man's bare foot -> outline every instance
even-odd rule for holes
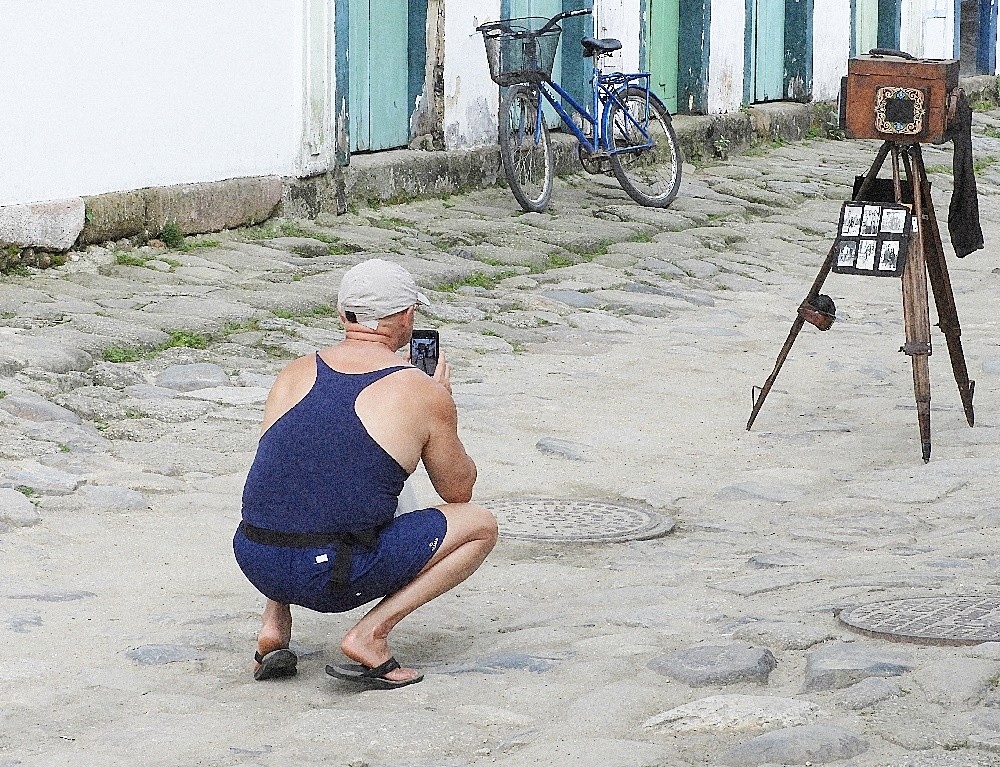
[[[258,655],[262,656],[279,649],[287,649],[290,643],[292,622],[290,607],[284,604],[268,600],[262,616],[262,625],[258,635],[257,648]],[[260,664],[255,661],[253,669],[255,673],[259,670]]]
[[[375,668],[388,661],[392,655],[386,638],[363,633],[355,626],[346,634],[341,643],[341,650],[345,656],[369,668]],[[421,675],[413,668],[400,668],[386,673],[384,678],[395,681],[408,681]]]

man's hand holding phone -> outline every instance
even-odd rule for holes
[[[422,330],[414,329],[411,335],[409,357],[411,363],[432,377],[435,372],[439,356],[439,335],[437,330]]]
[[[409,361],[416,367],[422,370],[451,392],[450,375],[450,369],[440,348],[440,341],[438,331],[434,330],[424,330],[414,329],[412,333],[409,352]]]

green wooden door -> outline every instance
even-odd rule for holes
[[[647,47],[647,65],[651,75],[651,87],[672,114],[678,111],[679,30],[680,0],[648,0],[646,37]]]
[[[371,151],[406,146],[409,142],[409,29],[407,0],[349,0],[348,18],[349,22],[348,62],[349,78],[349,127],[351,151]]]
[[[750,69],[751,78],[750,87],[750,101],[755,102],[779,100],[784,97],[783,91],[785,62],[785,0],[753,0],[752,6],[750,52],[751,56]]]
[[[884,48],[895,49],[899,47],[901,21],[901,0],[852,0],[852,22],[851,55],[854,56],[867,54],[872,48]]]
[[[879,0],[855,0],[854,9],[852,45],[852,55],[867,54],[869,50],[879,47],[878,33],[879,29]]]

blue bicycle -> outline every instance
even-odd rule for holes
[[[592,110],[585,109],[551,77],[561,32],[559,22],[566,18],[590,14],[590,8],[559,13],[548,19],[533,17],[488,22],[476,28],[483,36],[492,80],[502,87],[509,86],[501,99],[498,138],[504,172],[514,196],[525,211],[541,212],[547,207],[553,187],[554,165],[553,152],[543,114],[543,100],[551,105],[578,140],[579,157],[586,172],[596,174],[612,172],[625,192],[643,206],[666,207],[676,198],[681,178],[680,150],[668,110],[649,87],[650,73],[603,73],[598,65],[599,58],[623,47],[617,39],[583,37],[583,55],[595,59],[591,82]]]

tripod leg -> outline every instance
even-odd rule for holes
[[[911,237],[907,260],[902,277],[903,313],[906,342],[902,350],[911,357],[915,396],[923,461],[929,461],[931,450],[929,357],[931,350],[926,264],[924,254],[925,228],[922,223],[923,202],[921,192],[909,160],[909,154],[904,154],[908,179],[912,187],[914,209],[918,222],[917,237]]]
[[[778,355],[772,372],[761,389],[759,394],[754,400],[752,411],[746,426],[746,430],[750,430],[764,402],[786,359],[797,336],[804,324],[802,317],[796,316],[790,331]],[[824,263],[823,271],[829,272],[829,268]]]
[[[919,145],[915,145],[913,156],[913,163],[915,175],[915,185],[919,182],[927,229],[925,240],[929,246],[926,253],[927,269],[938,315],[938,324],[945,336],[949,352],[951,364],[969,426],[974,426],[974,414],[973,401],[975,382],[970,380],[961,340],[961,329],[942,242]]]
[[[777,358],[772,372],[761,388],[759,396],[755,396],[752,411],[745,429],[750,430],[788,355],[797,336],[804,324],[803,318],[797,315]],[[862,185],[853,199],[863,200],[882,166],[892,145],[889,141],[883,143]],[[818,295],[832,268],[836,254],[836,245],[832,246],[803,303],[807,302]]]
[[[925,463],[929,462],[931,454],[930,407],[930,389],[928,356],[920,354],[912,356],[912,363],[915,399],[918,413],[918,424],[921,442],[922,459]]]

